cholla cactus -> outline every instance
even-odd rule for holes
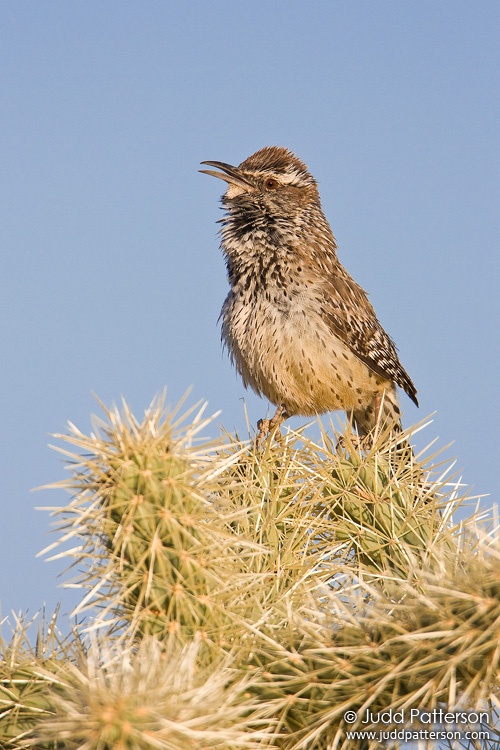
[[[78,612],[87,611],[88,619],[70,641],[52,640],[41,655],[27,647],[4,646],[5,664],[0,685],[0,747],[69,750],[215,748],[350,749],[385,746],[383,741],[349,737],[350,730],[402,728],[397,723],[376,724],[377,713],[404,711],[427,709],[494,709],[498,702],[500,646],[500,546],[475,515],[455,526],[451,513],[463,500],[433,458],[423,463],[397,447],[398,438],[382,439],[366,454],[357,450],[347,428],[339,451],[326,430],[318,443],[290,431],[280,443],[268,442],[261,450],[228,436],[203,443],[196,436],[208,423],[199,409],[191,423],[176,410],[169,414],[159,398],[139,422],[127,408],[109,410],[88,437],[72,426],[65,440],[71,478],[59,484],[74,495],[66,507],[52,508],[59,534],[60,556],[68,556],[83,572],[70,584],[83,590]],[[347,723],[346,711],[356,712],[357,720]]]
[[[165,419],[162,399],[153,401],[142,422],[137,421],[125,404],[123,414],[116,409],[106,411],[108,424],[95,420],[95,430],[88,438],[71,424],[70,434],[62,438],[84,454],[62,451],[69,457],[72,477],[55,485],[75,493],[68,507],[51,509],[57,518],[63,544],[78,539],[79,545],[66,552],[83,566],[84,574],[71,584],[89,590],[78,611],[97,606],[101,611],[98,621],[127,623],[144,633],[179,633],[180,637],[191,638],[201,630],[207,635],[215,619],[219,619],[216,637],[221,634],[220,618],[224,616],[221,610],[215,615],[212,593],[223,586],[222,580],[230,573],[233,562],[226,543],[222,543],[217,532],[216,509],[207,494],[202,476],[213,469],[214,446],[208,443],[197,449],[194,443],[196,434],[211,420],[202,420],[203,408],[197,413],[192,423],[184,424],[192,409],[181,417],[177,415],[178,409]]]
[[[486,730],[492,741],[500,742],[498,731],[498,683],[500,660],[500,558],[483,561],[480,570],[475,567],[446,580],[422,572],[420,583],[425,594],[401,583],[400,598],[397,604],[381,594],[376,588],[364,587],[365,597],[354,614],[351,600],[341,613],[336,592],[325,596],[326,602],[331,603],[331,612],[325,616],[325,600],[320,613],[309,611],[303,619],[295,616],[291,623],[288,612],[283,611],[282,628],[264,629],[255,647],[254,664],[260,667],[260,683],[254,688],[262,699],[275,704],[275,714],[288,731],[276,744],[287,750],[302,748],[352,748],[357,746],[347,733],[362,730],[388,731],[401,726],[386,718],[382,724],[377,718],[380,714],[410,717],[411,710],[480,711],[488,713],[489,721]],[[416,731],[421,727],[415,722],[412,728]],[[370,745],[379,748],[380,741]]]
[[[72,633],[71,637],[63,637],[57,626],[57,612],[48,622],[43,611],[40,616],[28,621],[21,618],[15,618],[11,640],[0,638],[0,653],[2,657],[0,664],[0,748],[36,747],[31,740],[33,727],[51,716],[54,698],[57,692],[57,674],[64,665],[75,662],[82,653],[82,646],[77,634]],[[38,630],[35,646],[31,644],[29,638],[37,624]]]
[[[163,644],[156,638],[145,636],[137,646],[113,643],[108,649],[94,642],[83,660],[60,673],[53,702],[53,715],[40,723],[35,733],[35,742],[44,744],[55,741],[67,750],[125,750],[138,749],[192,750],[203,747],[207,748],[253,750],[270,737],[273,729],[273,720],[263,702],[251,708],[242,699],[250,679],[233,667],[231,654],[200,668],[199,657],[200,644],[197,639],[181,649],[177,639],[169,639]]]

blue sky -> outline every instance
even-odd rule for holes
[[[50,541],[48,517],[34,506],[64,503],[62,492],[31,493],[31,488],[65,477],[61,459],[47,448],[50,433],[64,431],[68,418],[87,431],[91,412],[99,411],[91,391],[108,404],[124,396],[139,415],[165,384],[172,404],[192,385],[192,401],[205,398],[226,428],[245,434],[243,395],[253,424],[266,413],[267,404],[245,390],[221,350],[217,317],[228,287],[216,233],[222,184],[196,172],[202,159],[238,163],[263,145],[286,145],[302,158],[319,181],[323,205],[338,240],[342,262],[368,292],[381,321],[398,344],[402,361],[419,390],[420,410],[402,396],[406,426],[437,412],[421,443],[439,437],[439,446],[455,441],[447,456],[456,456],[466,482],[496,502],[498,478],[499,260],[500,4],[495,0],[435,0],[271,1],[116,2],[4,1],[0,29],[0,230],[2,446],[1,458],[0,595],[2,612],[36,610],[45,602],[50,609],[61,599],[66,612],[77,598],[56,588],[63,565],[34,558]]]

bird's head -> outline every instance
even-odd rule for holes
[[[244,213],[248,211],[256,220],[258,214],[281,218],[290,218],[295,214],[300,213],[310,204],[319,202],[317,183],[304,164],[289,149],[274,146],[263,148],[246,159],[238,166],[216,161],[205,161],[201,163],[219,170],[205,169],[199,171],[223,180],[229,184],[222,200],[223,205],[230,212]]]

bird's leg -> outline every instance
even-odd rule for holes
[[[383,393],[377,392],[374,397],[373,403],[374,423],[371,429],[364,435],[360,439],[360,445],[361,449],[368,453],[372,449],[376,433],[380,427],[380,423],[382,416],[382,410],[384,402]]]
[[[351,426],[350,434],[348,442],[342,434],[338,439],[336,445],[336,452],[348,452],[348,448],[347,441],[355,451],[370,451],[373,441],[373,436],[371,435],[369,426],[367,422],[365,410],[354,411],[349,410],[346,413]]]
[[[269,433],[273,433],[277,440],[281,439],[280,427],[287,417],[285,404],[279,404],[274,415],[271,419],[260,419],[257,424],[257,427],[259,431],[256,440],[256,447],[260,446]]]
[[[366,441],[368,437],[365,435],[359,436],[355,434],[351,434],[349,441],[354,449],[358,451],[367,449],[366,446]],[[336,452],[347,452],[348,448],[345,438],[342,434],[338,439],[336,443]]]

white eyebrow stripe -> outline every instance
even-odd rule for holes
[[[280,183],[285,184],[292,184],[300,181],[300,174],[296,172],[291,172],[293,173],[288,173],[276,175],[276,177]]]
[[[253,171],[248,173],[257,178],[261,178],[265,174],[270,176],[277,180],[280,184],[285,185],[294,184],[303,182],[304,178],[303,172],[295,171],[284,173],[280,172],[276,173],[270,169],[261,172]]]

